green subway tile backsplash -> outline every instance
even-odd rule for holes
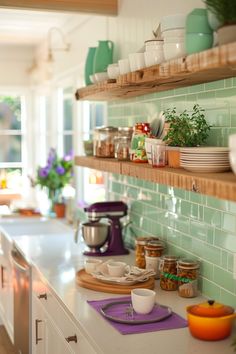
[[[116,175],[112,175],[113,177],[109,182],[108,189],[112,198],[124,200],[130,206],[130,216],[132,223],[127,229],[124,240],[134,248],[134,239],[138,236],[151,235],[164,239],[167,244],[167,252],[181,256],[199,259],[201,266],[200,270],[201,278],[200,282],[202,292],[208,297],[235,306],[236,300],[236,282],[233,278],[233,252],[236,252],[236,203],[186,191],[163,185],[159,185],[139,179]],[[151,121],[161,110],[175,106],[179,111],[192,108],[195,103],[199,103],[205,110],[207,122],[213,126],[206,145],[227,146],[229,134],[236,133],[236,78],[219,81],[142,96],[127,100],[108,102],[108,125],[120,126],[131,125],[139,121]]]

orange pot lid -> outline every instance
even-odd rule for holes
[[[213,300],[209,300],[209,301],[188,307],[188,312],[194,315],[202,317],[221,317],[225,316],[230,315],[235,312],[233,307],[218,303]]]

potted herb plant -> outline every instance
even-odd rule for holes
[[[236,41],[236,6],[235,1],[231,0],[203,0],[206,5],[209,12],[213,14],[216,18],[220,27],[219,27],[217,31],[218,35],[218,40],[220,45],[225,44]]]
[[[37,170],[37,176],[34,185],[38,185],[42,188],[46,188],[48,193],[48,197],[51,203],[51,209],[56,212],[57,217],[64,217],[65,213],[65,205],[64,200],[62,194],[63,188],[71,181],[72,175],[73,162],[72,158],[72,154],[68,154],[61,158],[59,158],[55,149],[51,148],[48,157],[46,166],[42,167],[39,166]]]
[[[194,147],[198,146],[203,145],[207,138],[209,134],[210,127],[205,119],[204,110],[197,104],[193,106],[193,110],[191,114],[185,110],[181,113],[177,115],[176,108],[172,109],[168,109],[164,111],[165,118],[167,123],[169,123],[169,128],[165,135],[163,139],[168,146],[167,150],[168,156],[168,165],[171,167],[180,167],[180,147]]]

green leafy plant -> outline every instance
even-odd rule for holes
[[[163,139],[169,146],[188,147],[192,147],[202,145],[206,140],[209,134],[210,127],[205,119],[204,110],[197,104],[193,106],[193,111],[190,115],[185,109],[182,113],[178,114],[177,115],[176,108],[172,109],[168,109],[164,111],[165,119],[169,124],[169,129]]]
[[[236,24],[236,1],[234,0],[203,0],[207,7],[217,18],[223,25],[224,26],[234,24]]]

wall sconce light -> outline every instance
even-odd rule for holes
[[[71,46],[67,41],[66,42],[65,36],[61,30],[57,27],[53,27],[49,29],[47,37],[48,47],[47,63],[53,63],[54,61],[53,52],[56,51],[69,51]],[[59,46],[53,46],[52,39],[54,33],[57,33],[59,39],[61,43]]]

